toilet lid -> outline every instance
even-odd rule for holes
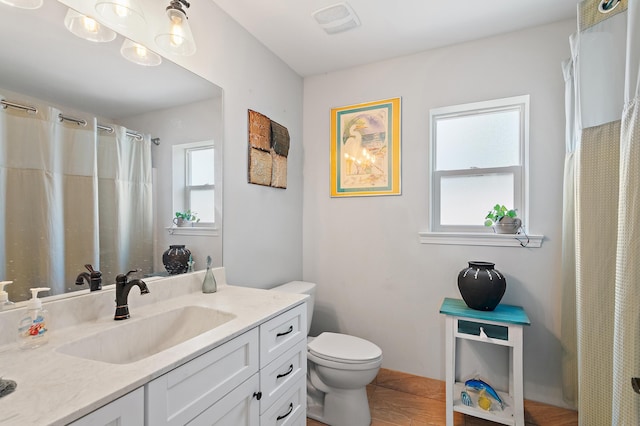
[[[334,361],[348,363],[359,363],[372,361],[381,357],[382,353],[381,349],[376,345],[364,339],[348,335],[336,333],[324,332],[308,343],[308,350],[314,355],[321,358]]]

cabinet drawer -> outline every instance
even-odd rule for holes
[[[263,367],[287,351],[299,341],[306,338],[307,327],[306,308],[306,302],[260,325],[260,366]]]
[[[258,329],[255,328],[247,332],[146,384],[146,424],[151,426],[164,425],[184,425],[201,413],[258,371]]]
[[[263,413],[280,397],[285,393],[298,378],[302,377],[306,377],[307,358],[307,340],[301,340],[280,357],[261,369],[260,374],[260,379],[262,395],[261,404],[261,413]]]
[[[306,419],[306,375],[299,378],[288,391],[270,407],[261,417],[261,426],[292,426],[299,423],[301,417]]]
[[[507,326],[505,326],[459,319],[457,322],[457,332],[461,335],[481,336],[481,328],[487,337],[506,341],[509,340],[509,330]]]

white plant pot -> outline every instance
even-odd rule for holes
[[[500,234],[517,234],[521,227],[522,223],[521,219],[517,218],[513,218],[505,216],[493,226],[495,233]]]

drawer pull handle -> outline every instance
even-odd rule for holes
[[[288,330],[286,332],[278,333],[277,332],[276,337],[280,337],[284,336],[293,332],[293,327],[294,326],[290,325]]]
[[[262,396],[262,392],[254,392],[253,397],[254,397],[259,401],[261,400]]]
[[[278,416],[276,420],[279,421],[287,417],[292,413],[293,409],[293,403],[290,403],[288,411],[286,414],[279,416]]]
[[[276,379],[279,379],[287,376],[292,373],[294,368],[292,363],[290,366],[287,372],[286,373],[278,374],[276,377]]]
[[[483,327],[480,327],[479,335],[481,339],[488,340],[489,338],[485,332]]]

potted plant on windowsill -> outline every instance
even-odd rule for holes
[[[175,218],[174,216],[173,223],[178,227],[192,227],[194,222],[198,222],[201,220],[197,217],[195,212],[191,212],[191,210],[188,210],[184,212],[179,211],[175,213]]]
[[[522,224],[521,219],[517,217],[517,213],[516,209],[507,209],[505,205],[496,204],[488,213],[484,221],[485,226],[493,226],[494,232],[500,234],[518,234]]]

